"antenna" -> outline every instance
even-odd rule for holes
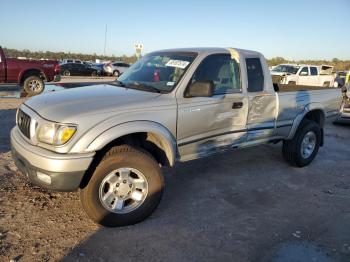
[[[106,23],[105,30],[105,34],[104,49],[104,56],[106,56],[106,47],[107,33],[107,25]]]

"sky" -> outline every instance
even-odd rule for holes
[[[122,1],[64,0],[57,1],[43,0],[0,0],[0,45],[9,48],[49,51],[57,51],[104,54],[105,28],[107,23],[106,55],[132,55],[134,51],[134,43],[142,43],[144,47],[143,53],[167,48],[188,47],[233,47],[260,51],[268,58],[280,56],[289,59],[350,59],[350,0],[295,0],[291,1],[259,0],[230,1],[218,0],[207,1],[183,0]]]

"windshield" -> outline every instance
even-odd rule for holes
[[[116,82],[119,85],[131,88],[142,89],[149,91],[156,91],[166,93],[173,90],[189,66],[196,56],[196,53],[184,52],[157,52],[145,56],[136,62],[131,66],[120,76]]]
[[[281,72],[285,73],[296,74],[298,71],[300,67],[300,66],[283,65],[279,65],[277,66],[273,69],[271,70],[274,72]]]

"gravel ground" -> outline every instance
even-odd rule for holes
[[[288,166],[281,158],[281,145],[267,145],[240,150],[186,163],[177,164],[173,169],[164,169],[166,188],[163,199],[159,207],[149,219],[137,225],[121,228],[102,228],[92,223],[83,212],[76,193],[59,193],[47,192],[29,184],[24,176],[17,172],[10,155],[9,133],[14,124],[15,110],[23,100],[17,99],[0,99],[0,261],[58,261],[258,261],[350,261],[350,126],[337,126],[327,123],[326,130],[325,145],[320,151],[316,159],[310,166],[301,169]]]

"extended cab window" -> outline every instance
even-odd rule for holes
[[[246,61],[247,72],[248,80],[248,92],[260,92],[264,90],[264,76],[261,63],[259,58],[247,58]]]
[[[310,67],[310,71],[311,75],[318,75],[318,71],[316,67]]]
[[[308,68],[309,67],[303,67],[300,72],[299,75],[304,75],[305,76],[309,75]]]
[[[192,83],[196,81],[202,81],[209,80],[213,81],[214,85],[214,94],[223,94],[236,92],[241,90],[240,81],[240,72],[238,63],[233,59],[231,59],[231,55],[227,54],[221,54],[217,55],[211,55],[205,58],[196,70],[192,78]]]

